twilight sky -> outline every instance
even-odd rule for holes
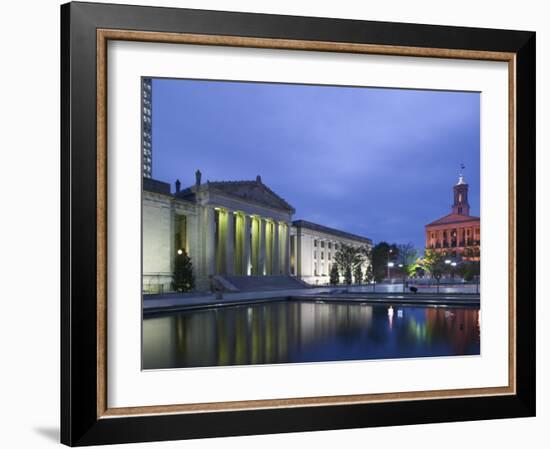
[[[480,129],[480,96],[475,93],[369,88],[185,80],[153,79],[153,178],[173,184],[178,177],[184,188],[193,184],[195,170],[200,168],[204,180],[252,180],[260,173],[263,182],[295,208],[294,219],[304,219],[371,238],[376,242],[412,243],[421,251],[424,246],[424,225],[450,212],[453,185],[457,180],[460,164],[465,164],[464,176],[470,187],[471,214],[479,217]]]

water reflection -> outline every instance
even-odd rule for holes
[[[143,369],[304,362],[480,354],[479,308],[449,308],[393,306],[312,302],[276,302],[245,306],[228,307],[187,312],[145,319],[143,327]]]

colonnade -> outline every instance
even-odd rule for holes
[[[457,226],[445,228],[426,230],[426,240],[428,248],[449,248],[471,246],[467,243],[470,242],[479,241],[479,225],[475,226],[469,225],[471,226]],[[453,233],[457,233],[455,237],[453,237]],[[455,245],[451,245],[454,240]],[[435,237],[431,237],[433,233]],[[447,234],[444,236],[444,231]]]
[[[243,212],[230,210],[225,208],[209,207],[206,211],[206,252],[208,274],[247,275],[288,275],[290,267],[290,223],[272,218],[247,214]]]

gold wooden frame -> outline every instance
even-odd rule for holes
[[[394,401],[511,395],[516,394],[516,258],[515,248],[516,212],[516,57],[516,53],[363,44],[239,37],[235,36],[207,35],[99,29],[96,33],[97,39],[97,346],[97,418],[106,418],[139,415],[211,412],[235,410],[254,410],[261,409],[370,403]],[[108,40],[113,40],[224,46],[369,54],[496,61],[507,62],[509,77],[509,151],[509,202],[509,238],[508,242],[509,256],[509,311],[508,315],[509,323],[508,386],[496,387],[369,394],[357,395],[310,397],[209,403],[107,408],[107,363],[106,359],[107,343],[107,299],[106,295],[107,269],[107,106],[107,44]]]

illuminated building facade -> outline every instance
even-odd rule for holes
[[[293,276],[313,284],[327,284],[334,255],[340,245],[347,244],[354,246],[373,245],[369,239],[301,220],[293,223],[294,208],[262,182],[260,176],[250,181],[201,182],[202,174],[197,170],[194,185],[181,190],[181,182],[176,181],[174,194],[169,184],[149,178],[143,180],[142,218],[143,222],[143,288],[145,292],[169,291],[171,282],[173,260],[179,250],[183,250],[191,257],[198,290],[208,290],[211,276],[223,277],[226,281],[238,276]]]
[[[324,226],[304,220],[293,221],[291,232],[291,274],[312,285],[328,284],[335,254],[342,245],[358,248],[372,249],[372,240],[367,238]],[[362,271],[364,275],[370,262],[366,260],[363,264]],[[344,274],[340,273],[341,282]]]
[[[480,217],[470,216],[470,206],[468,200],[468,185],[461,174],[458,181],[453,187],[453,203],[451,213],[425,226],[426,244],[426,249],[436,250],[436,252],[459,258],[463,260],[478,261],[480,257]]]

